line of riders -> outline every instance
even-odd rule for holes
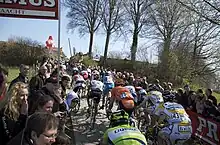
[[[82,87],[85,95],[89,97],[87,97],[88,111],[90,107],[89,99],[90,99],[96,96],[98,105],[102,99],[101,105],[99,109],[106,109],[107,116],[110,116],[110,124],[109,128],[105,133],[103,137],[100,141],[100,144],[105,145],[142,145],[153,144],[168,145],[185,144],[191,137],[192,132],[191,121],[183,106],[175,102],[175,94],[170,91],[161,91],[161,88],[154,84],[149,85],[148,90],[143,89],[139,83],[136,83],[133,87],[132,85],[126,86],[124,80],[116,77],[114,75],[111,71],[106,71],[102,76],[98,70],[88,71],[80,71],[76,66],[73,70],[72,82],[73,90],[68,93],[67,92],[66,101],[67,108],[71,108],[72,101],[77,99],[81,100],[79,91]],[[112,112],[113,105],[117,105],[117,111]],[[87,95],[86,95],[85,90],[86,87],[88,91]],[[139,122],[137,126],[135,122]]]

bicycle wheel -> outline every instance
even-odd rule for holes
[[[108,117],[107,113],[108,107],[109,109],[110,102],[110,98],[108,97],[105,102],[105,108],[106,114]]]
[[[146,129],[146,120],[142,117],[141,116],[138,120],[137,127],[140,131],[145,133],[146,132],[145,127]]]
[[[95,119],[96,113],[94,112],[96,112],[94,99],[92,99],[91,104],[91,108],[90,112],[91,116],[90,121],[90,126],[92,130],[94,127]]]

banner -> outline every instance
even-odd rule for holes
[[[7,17],[29,18],[46,19],[51,19],[58,20],[58,0],[0,0],[0,16]]]
[[[220,123],[215,121],[214,120],[203,117],[203,116],[191,111],[187,111],[188,115],[189,115],[192,122],[193,134],[195,136],[198,138],[201,138],[203,141],[212,145],[220,145]]]

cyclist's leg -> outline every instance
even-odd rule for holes
[[[172,125],[170,125],[170,126],[162,128],[158,133],[158,144],[161,145],[171,145],[170,140],[170,135],[172,132]]]
[[[87,96],[87,102],[88,108],[87,112],[88,112],[91,106],[90,101],[90,100],[92,97],[93,96],[92,91],[90,91]]]
[[[103,95],[102,98],[103,96],[102,100],[102,104],[100,109],[104,109],[105,101],[106,97],[108,97],[109,90],[107,86],[105,84],[105,87],[103,91]]]

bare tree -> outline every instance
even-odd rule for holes
[[[214,24],[219,25],[220,25],[220,4],[220,0],[175,0],[183,6],[190,10],[194,12],[201,17],[202,17],[207,20]]]
[[[151,14],[150,21],[151,29],[153,36],[154,39],[158,39],[162,41],[163,46],[162,48],[162,52],[160,56],[160,60],[161,68],[160,72],[163,72],[163,76],[165,79],[169,79],[170,75],[169,74],[169,53],[172,45],[171,45],[174,39],[178,35],[178,30],[185,26],[184,21],[186,17],[182,7],[181,6],[181,5],[174,0],[162,0],[160,1],[155,1],[153,5],[151,5],[151,9],[150,16]]]
[[[122,51],[124,50],[120,51],[110,51],[108,54],[108,58],[119,59],[128,59],[130,57],[130,53],[127,51]]]
[[[67,14],[67,18],[69,18],[68,29],[73,29],[74,31],[77,27],[79,32],[82,36],[87,33],[91,34],[90,35],[89,48],[89,54],[90,58],[92,54],[93,42],[94,34],[98,29],[101,23],[102,19],[102,7],[102,0],[65,0],[65,2],[64,4],[69,10]]]
[[[127,14],[127,19],[130,24],[133,24],[132,28],[130,28],[132,32],[133,37],[132,41],[131,50],[131,60],[133,63],[133,65],[136,59],[136,56],[138,44],[138,39],[140,31],[141,33],[142,28],[147,22],[148,18],[149,18],[147,13],[149,9],[149,6],[153,3],[150,3],[150,0],[128,0],[124,2],[124,4]]]
[[[105,66],[107,57],[108,49],[111,35],[116,32],[120,32],[119,31],[124,23],[124,10],[122,8],[123,4],[123,0],[104,0],[104,9],[103,14],[104,12],[103,21],[103,26],[106,33],[105,47],[104,51],[104,55],[103,66]]]

